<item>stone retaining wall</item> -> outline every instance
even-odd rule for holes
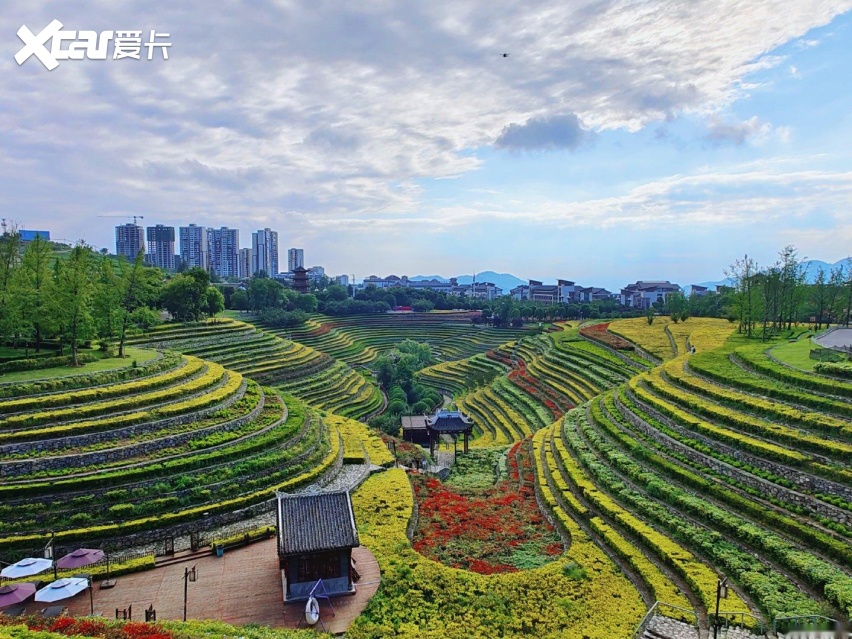
[[[616,397],[616,403],[623,417],[639,430],[666,447],[675,451],[692,461],[708,467],[722,475],[736,480],[769,496],[805,509],[848,526],[852,524],[852,513],[836,507],[804,494],[763,479],[715,458],[704,454],[664,434],[642,420],[621,404]],[[788,480],[813,491],[834,494],[840,493],[845,499],[850,499],[851,490],[828,481],[742,452],[688,430],[672,422],[647,405],[631,395],[631,399],[651,415],[677,432],[729,456]]]
[[[259,412],[256,407],[252,412],[240,418],[226,422],[219,423],[204,429],[185,432],[154,440],[106,450],[70,455],[31,459],[14,460],[0,463],[0,477],[10,477],[47,471],[76,468],[118,461],[183,444],[196,438],[218,432],[224,432],[236,429],[255,419]],[[218,405],[199,412],[159,421],[159,428],[167,428],[193,422],[232,405],[245,394],[246,382],[244,381],[237,393]],[[29,444],[18,444],[22,453],[27,452]]]

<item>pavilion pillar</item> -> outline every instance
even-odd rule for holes
[[[469,451],[469,431],[465,431],[464,434],[464,452],[466,455]]]

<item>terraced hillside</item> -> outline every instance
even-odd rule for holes
[[[852,529],[849,402],[851,384],[791,369],[773,360],[766,344],[749,344],[730,336],[734,327],[721,321],[692,319],[680,324],[656,322],[651,326],[632,320],[613,323],[612,328],[665,363],[575,409],[535,436],[539,459],[539,484],[554,493],[549,507],[587,523],[588,532],[605,545],[655,598],[683,606],[670,584],[678,586],[703,619],[715,603],[716,573],[729,576],[739,597],[725,601],[728,610],[748,610],[766,620],[793,614],[826,614],[842,618],[852,613]]]
[[[252,510],[270,499],[274,489],[292,489],[315,479],[336,464],[341,452],[340,434],[301,402],[209,360],[170,351],[136,369],[130,379],[117,379],[113,371],[46,381],[47,393],[38,382],[0,385],[0,552],[38,551],[45,543],[44,530],[55,529],[61,546],[103,541],[115,547],[130,542],[131,535],[156,529],[162,531],[195,522],[230,521],[251,514]]]
[[[502,345],[481,355],[457,361],[441,363],[423,370],[417,376],[422,382],[454,397],[460,408],[474,417],[477,433],[476,446],[506,445],[524,438],[550,423],[572,407],[627,379],[640,368],[629,359],[623,359],[603,347],[580,337],[575,329],[524,337]]]
[[[228,367],[260,383],[270,385],[283,392],[292,394],[315,407],[334,411],[348,417],[363,418],[381,409],[384,401],[380,392],[370,378],[356,372],[349,366],[324,353],[296,342],[287,340],[243,322],[226,319],[194,325],[165,325],[145,335],[132,339],[134,344],[163,349],[173,349],[189,355],[204,357]]]
[[[470,312],[448,313],[376,314],[339,317],[316,316],[303,327],[284,330],[268,329],[307,346],[314,348],[351,365],[364,365],[375,359],[378,352],[390,349],[405,338],[430,344],[436,357],[442,360],[454,360],[466,358],[496,347],[505,342],[528,333],[529,328],[493,328],[472,324]]]

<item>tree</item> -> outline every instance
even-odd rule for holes
[[[742,260],[736,260],[724,273],[733,280],[735,292],[735,307],[739,321],[738,332],[745,333],[752,338],[757,308],[755,277],[758,272],[757,262],[746,254]]]
[[[20,256],[20,236],[17,230],[17,225],[12,223],[11,229],[0,237],[0,338],[15,339],[20,325],[20,306],[18,297],[13,294],[13,278],[19,264]]]
[[[63,334],[67,339],[71,349],[71,366],[78,366],[78,346],[81,341],[90,337],[93,332],[92,313],[92,299],[95,287],[93,273],[93,254],[90,247],[80,241],[72,250],[67,261],[56,270],[57,280],[56,284],[59,315]]]
[[[23,307],[23,314],[25,321],[33,327],[36,353],[40,351],[43,337],[55,330],[56,322],[50,307],[49,301],[55,293],[54,282],[51,276],[50,264],[52,255],[52,250],[49,242],[37,235],[35,239],[29,243],[25,251],[18,274],[18,280],[17,287]]]
[[[195,267],[183,274],[179,274],[174,277],[162,288],[161,302],[166,309],[177,321],[199,321],[202,315],[206,311],[205,306],[207,299],[207,289],[210,283],[208,273],[201,268]]]
[[[116,266],[113,260],[103,255],[93,254],[93,268],[96,279],[96,285],[94,289],[92,307],[97,336],[106,342],[110,341],[123,323],[120,310],[122,293],[120,282],[120,277],[116,272]]]
[[[811,289],[811,299],[815,308],[816,316],[816,330],[821,330],[824,319],[824,314],[826,309],[828,298],[828,283],[826,274],[823,268],[819,268],[816,279]]]
[[[247,291],[242,289],[238,289],[231,294],[230,303],[231,308],[243,312],[249,310],[249,297]]]
[[[271,278],[253,277],[249,283],[247,292],[249,304],[249,308],[257,314],[266,309],[277,308],[281,305],[284,294],[284,289],[281,284]]]
[[[124,352],[127,328],[128,324],[139,310],[145,308],[159,298],[162,285],[162,278],[157,269],[147,268],[143,265],[144,256],[140,250],[131,266],[126,267],[124,262],[120,262],[121,273],[119,278],[121,295],[119,304],[120,328],[118,356],[124,358]],[[145,324],[151,320],[150,316],[144,318]]]
[[[225,304],[224,295],[215,287],[209,286],[206,291],[206,297],[204,306],[204,310],[208,317],[215,318],[215,315],[225,310]]]

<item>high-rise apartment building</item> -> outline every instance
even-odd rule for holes
[[[290,248],[288,251],[288,271],[293,272],[296,268],[300,267],[304,268],[304,253],[303,249],[297,248]]]
[[[252,254],[254,273],[265,271],[269,277],[273,277],[278,274],[278,233],[267,228],[252,233]]]
[[[115,227],[116,251],[116,256],[124,256],[130,261],[134,261],[141,250],[144,254],[145,248],[145,237],[143,228],[134,223],[129,223]]]
[[[222,278],[235,278],[239,276],[238,260],[239,244],[239,230],[225,227],[218,229],[209,229],[208,241],[209,267],[215,274]]]
[[[209,229],[191,223],[188,227],[179,227],[179,240],[181,261],[185,264],[187,268],[198,267],[208,271],[209,267],[208,240]]]
[[[147,240],[148,252],[146,257],[146,261],[153,266],[167,270],[175,270],[175,231],[174,227],[161,225],[159,224],[153,227],[147,227]]]
[[[253,249],[249,248],[241,248],[239,251],[239,265],[238,263],[239,278],[247,278],[253,276],[256,271],[254,270]]]

